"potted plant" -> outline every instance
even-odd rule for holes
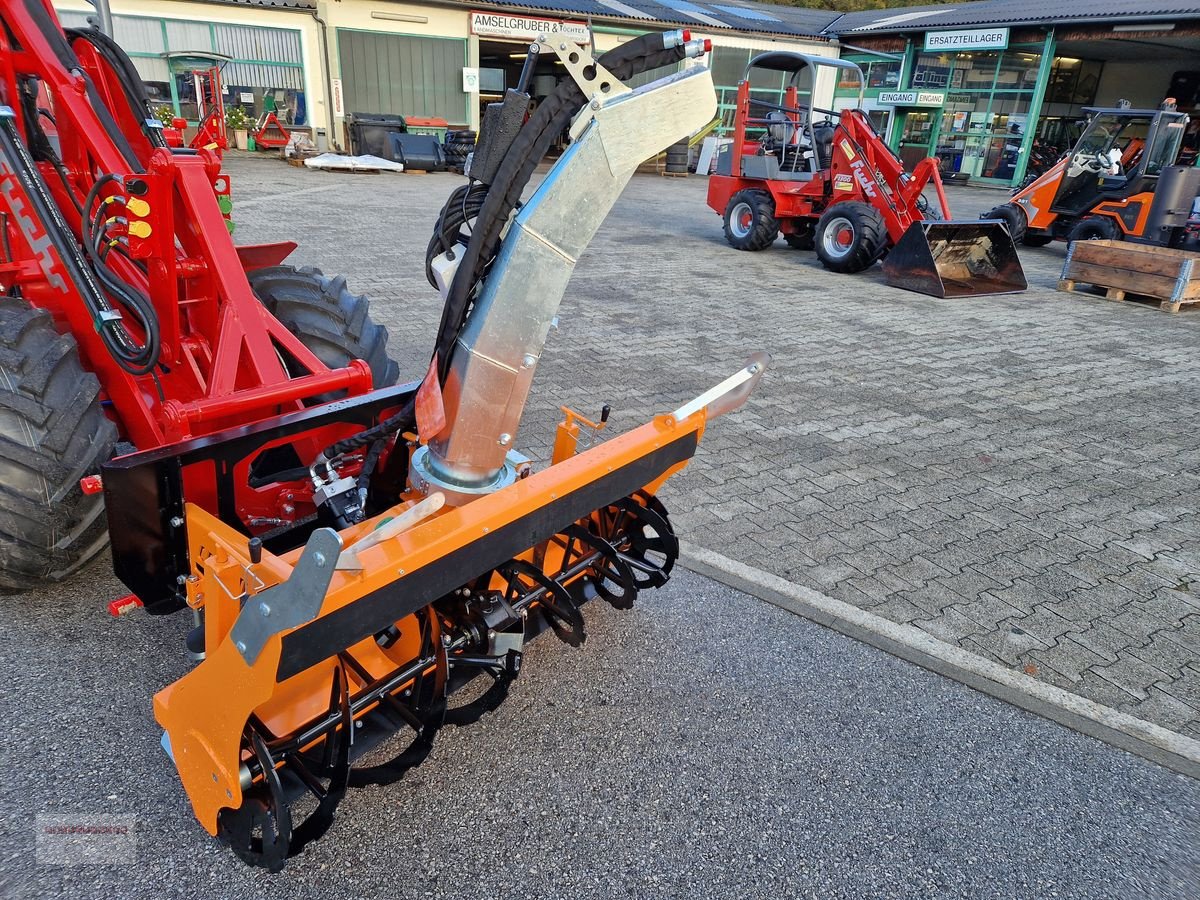
[[[173,123],[175,118],[175,113],[172,106],[163,104],[159,106],[155,111],[155,115],[162,123],[165,128],[173,127]]]
[[[249,120],[243,108],[238,105],[228,107],[226,114],[226,123],[227,131],[232,132],[234,136],[236,148],[245,151],[248,147],[248,134]]]

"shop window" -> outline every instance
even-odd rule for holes
[[[1001,90],[1013,90],[1032,91],[1036,86],[1041,60],[1041,53],[1017,47],[1004,51],[1001,56],[996,78],[996,89]]]
[[[1079,105],[1086,105],[1094,103],[1103,63],[1062,57],[1054,59],[1046,94],[1046,102]]]
[[[752,51],[740,48],[718,46],[713,49],[710,66],[714,83],[718,87],[736,87],[741,81]]]
[[[892,90],[899,86],[901,70],[901,62],[897,60],[874,62],[870,64],[865,85],[870,89]]]
[[[901,65],[901,61],[876,58],[847,57],[859,66],[862,71],[863,87],[869,90],[894,90],[899,87]],[[839,79],[835,89],[835,97],[857,97],[860,86],[857,73],[850,70],[839,70]]]
[[[910,87],[917,88],[944,88],[949,85],[952,62],[952,56],[948,54],[936,54],[922,53],[916,60],[910,80]]]

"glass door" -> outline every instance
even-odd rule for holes
[[[911,109],[905,111],[897,110],[897,114],[902,116],[901,134],[899,144],[899,156],[906,170],[910,171],[923,159],[929,156],[932,142],[934,138],[935,111],[923,109]]]

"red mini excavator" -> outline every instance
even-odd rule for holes
[[[908,174],[859,108],[836,112],[801,103],[800,78],[807,73],[815,87],[820,69],[833,69],[842,81],[856,77],[861,88],[862,72],[853,62],[774,50],[752,58],[739,85],[731,144],[722,147],[708,189],[708,206],[723,217],[726,240],[738,250],[760,251],[770,247],[781,233],[792,248],[815,250],[824,267],[839,273],[861,272],[882,259],[887,280],[896,286],[941,297],[1020,291],[1027,287],[1013,242],[1003,227],[989,221],[952,222],[935,159],[924,159]],[[783,104],[766,99],[759,80],[766,72],[773,93],[784,82]],[[932,184],[936,206],[921,193]]]
[[[555,55],[569,77],[529,115],[529,94],[510,90],[500,121],[519,125],[481,134],[478,171],[447,200],[430,243],[429,271],[445,298],[435,349],[424,381],[397,386],[384,332],[342,279],[283,264],[295,244],[234,246],[228,226],[229,181],[213,151],[166,147],[130,58],[103,32],[61,28],[49,0],[0,0],[0,582],[9,592],[67,577],[104,545],[106,515],[116,573],[152,615],[190,609],[198,622],[187,641],[196,666],[154,697],[154,713],[198,822],[248,862],[276,870],[329,827],[335,808],[351,787],[395,781],[425,758],[441,728],[468,724],[503,700],[520,670],[524,641],[545,629],[577,647],[585,638],[583,606],[596,596],[620,608],[669,578],[679,547],[656,490],[694,455],[708,420],[740,406],[766,368],[765,354],[702,395],[618,437],[582,450],[580,434],[604,425],[567,412],[549,466],[538,470],[516,450],[518,427],[549,329],[576,261],[640,162],[711,120],[716,103],[710,74],[701,65],[633,90],[629,77],[704,54],[705,45],[678,32],[639,36],[594,60],[582,46],[542,37],[528,51]],[[552,142],[568,127],[575,140],[518,210],[523,190]],[[407,735],[392,761],[361,766],[362,754]],[[455,689],[478,677],[486,689],[471,703],[451,703]]]

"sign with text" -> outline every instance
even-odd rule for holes
[[[565,39],[580,44],[589,43],[591,38],[586,22],[566,21],[530,16],[491,12],[473,11],[470,15],[471,32],[477,36],[517,39],[532,42],[541,34]]]
[[[332,102],[334,115],[340,117],[345,115],[344,100],[342,80],[338,78],[331,79],[332,85]]]
[[[1007,49],[1009,40],[1009,28],[1005,27],[979,29],[926,32],[924,48],[927,51],[955,51]]]
[[[881,104],[901,106],[941,106],[945,100],[945,92],[915,91],[900,91],[898,92],[881,92],[878,96],[878,100]]]

